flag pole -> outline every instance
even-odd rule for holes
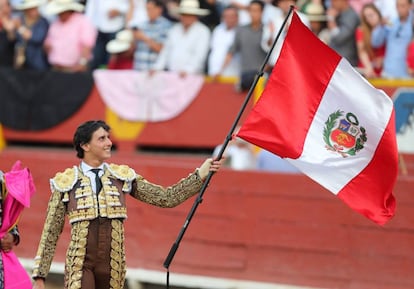
[[[224,142],[218,154],[215,159],[220,160],[229,142],[231,141],[233,133],[246,107],[249,102],[255,88],[259,80],[259,78],[263,76],[265,67],[275,46],[281,35],[285,27],[288,20],[294,9],[294,6],[291,6],[289,11],[282,24],[275,39],[262,64],[260,70],[256,74],[253,82],[248,92],[240,110],[233,123],[229,132],[226,137]],[[163,264],[163,265],[167,270],[167,289],[169,288],[169,273],[168,269],[173,259],[181,241],[196,210],[198,206],[202,201],[203,194],[207,188],[212,177],[214,173],[210,171],[206,178],[200,191],[187,217],[185,222],[178,235],[176,240],[173,244]]]

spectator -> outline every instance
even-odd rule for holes
[[[377,7],[373,3],[369,3],[364,5],[361,11],[361,25],[357,28],[356,33],[356,39],[358,54],[359,62],[358,67],[363,75],[368,78],[379,77],[381,76],[381,74],[385,52],[385,44],[377,48],[373,48],[371,44],[371,37],[373,29],[379,25],[383,24],[381,14]]]
[[[134,40],[133,33],[131,29],[126,29],[117,33],[114,39],[108,42],[106,46],[106,49],[110,56],[107,68],[110,69],[132,69],[133,67]]]
[[[41,16],[38,8],[45,1],[39,0],[24,0],[15,8],[23,11],[20,24],[18,30],[16,47],[17,61],[15,67],[21,67],[27,69],[42,71],[48,69],[49,65],[46,54],[43,47],[44,43],[49,27],[49,23],[45,18]]]
[[[203,74],[205,69],[210,39],[210,30],[198,20],[198,16],[203,16],[208,14],[208,10],[199,8],[199,4],[197,0],[182,0],[178,8],[178,12],[180,16],[180,22],[174,25],[169,32],[165,44],[161,50],[154,66],[154,70],[167,70],[179,73],[182,77],[188,74]]]
[[[409,76],[407,64],[407,50],[413,35],[412,26],[413,21],[411,9],[411,0],[397,0],[397,5],[398,17],[393,20],[390,25],[380,25],[373,29],[371,43],[374,48],[379,48],[385,44],[386,46],[382,76],[386,78],[408,78]]]
[[[326,11],[325,10],[322,4],[310,3],[305,6],[304,11],[304,12],[307,17],[309,21],[310,28],[314,34],[318,36],[318,38],[326,44],[328,44],[330,40],[330,33],[326,23],[327,19]]]
[[[57,14],[58,18],[50,26],[45,42],[45,48],[48,55],[48,60],[54,70],[68,72],[73,72],[86,71],[88,68],[88,63],[91,58],[94,45],[96,38],[96,30],[93,25],[86,16],[80,13],[84,10],[84,6],[74,0],[51,0],[46,7],[46,11],[50,14]]]
[[[135,29],[134,36],[136,41],[134,57],[134,70],[147,71],[153,69],[153,66],[162,47],[167,38],[168,32],[172,28],[172,23],[163,16],[164,6],[162,0],[148,0],[146,5],[147,9],[148,21],[142,24],[142,26]]]
[[[235,38],[236,30],[238,26],[238,11],[236,7],[232,6],[228,6],[224,8],[222,15],[222,21],[213,31],[210,46],[210,53],[208,59],[208,75],[216,77],[220,74],[221,76],[234,77],[238,77],[240,74],[240,58],[238,53],[232,59],[230,63],[226,66],[224,70],[220,72],[226,57],[227,53]]]
[[[93,58],[91,64],[91,68],[94,69],[107,64],[109,59],[109,55],[106,50],[106,45],[110,40],[114,39],[116,33],[121,30],[126,26],[126,16],[129,10],[129,0],[88,0],[86,3],[85,14],[94,25],[97,30],[97,35],[93,52]]]
[[[262,17],[264,6],[264,2],[257,0],[252,0],[249,5],[249,12],[251,19],[251,23],[246,25],[237,27],[234,41],[227,54],[227,55],[219,74],[220,76],[229,64],[236,53],[240,54],[241,63],[240,78],[237,89],[242,91],[247,90],[250,88],[259,69],[262,65],[266,55],[265,51],[262,49],[261,44],[263,30]]]
[[[259,170],[263,171],[274,172],[291,173],[296,174],[301,173],[299,169],[292,165],[286,160],[266,150],[262,149],[261,149],[257,155],[256,160],[256,169]]]
[[[262,47],[266,52],[270,50],[283,24],[283,23],[289,12],[291,7],[292,6],[296,5],[297,1],[295,0],[275,0],[275,5],[280,9],[281,13],[274,16],[270,22],[265,25],[261,43]],[[281,38],[275,45],[275,47],[269,59],[269,63],[270,67],[274,66],[279,55],[285,35],[286,36],[288,25],[286,25],[284,31],[282,31]],[[298,15],[303,23],[308,27],[310,26],[309,21],[306,15],[298,11]]]
[[[16,37],[17,21],[12,18],[12,10],[8,0],[0,0],[0,66],[4,66],[11,67],[14,65],[15,54],[14,53]]]
[[[342,56],[349,61],[352,66],[356,67],[358,64],[358,57],[356,45],[355,33],[360,21],[359,16],[351,6],[348,0],[331,0],[331,7],[327,10],[328,22],[328,27],[330,31],[330,41],[329,46]]]

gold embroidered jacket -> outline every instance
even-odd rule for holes
[[[63,229],[66,214],[72,226],[72,231],[77,222],[91,221],[99,216],[114,219],[126,220],[127,214],[125,195],[129,193],[134,198],[149,204],[161,207],[175,207],[194,195],[200,190],[203,183],[198,174],[197,170],[173,185],[165,187],[151,183],[138,174],[131,168],[124,165],[104,164],[104,174],[101,178],[103,186],[98,196],[92,191],[90,180],[78,167],[69,168],[62,172],[56,174],[54,178],[50,180],[51,189],[52,193],[48,204],[47,215],[35,261],[32,277],[46,278],[55,252],[57,241]],[[85,256],[79,256],[82,260]]]

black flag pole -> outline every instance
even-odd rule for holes
[[[263,76],[265,67],[277,42],[281,35],[291,14],[294,10],[294,6],[291,6],[289,11],[282,24],[274,41],[264,60],[260,69],[256,74],[253,82],[247,94],[240,110],[233,123],[229,132],[226,137],[224,142],[218,154],[215,159],[220,160],[223,156],[223,154],[228,144],[232,140],[233,133],[239,122],[242,115],[250,100],[254,90],[261,76]],[[163,264],[163,265],[167,270],[167,289],[169,288],[169,267],[173,259],[183,237],[199,204],[202,202],[202,198],[207,188],[214,173],[210,171],[205,180],[201,189],[188,214],[184,224],[179,233],[176,240],[173,244]]]

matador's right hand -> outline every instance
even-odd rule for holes
[[[33,289],[45,289],[45,283],[44,279],[40,278],[38,278],[36,279],[35,280],[33,285]]]

